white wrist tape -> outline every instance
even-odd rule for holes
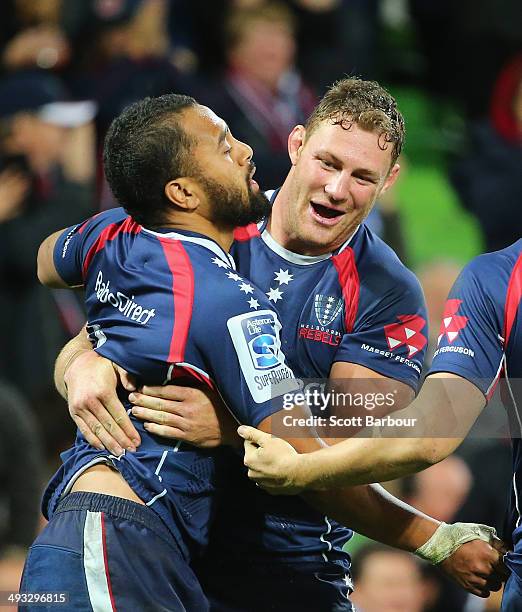
[[[429,540],[415,551],[415,554],[421,558],[428,561],[433,564],[437,564],[443,561],[457,550],[461,545],[470,541],[478,539],[490,543],[496,535],[496,529],[485,525],[472,523],[463,523],[459,522],[452,524],[441,523]]]

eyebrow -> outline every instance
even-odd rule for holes
[[[335,163],[342,166],[344,162],[333,154],[326,150],[321,149],[317,153],[318,156],[327,157]],[[362,175],[371,179],[379,180],[380,178],[379,173],[374,172],[370,170],[362,168],[363,169],[357,170]]]
[[[224,124],[224,128],[221,131],[218,140],[218,149],[221,147],[227,136],[229,132],[229,128],[228,125]]]

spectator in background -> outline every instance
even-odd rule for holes
[[[66,102],[65,92],[58,78],[42,73],[18,73],[0,80],[0,262],[0,312],[2,343],[2,374],[17,386],[24,389],[29,399],[42,400],[41,396],[50,388],[54,358],[61,345],[83,322],[82,313],[74,299],[64,294],[50,294],[42,289],[36,279],[35,261],[38,247],[44,237],[64,224],[72,224],[93,213],[95,153],[92,121],[96,107],[92,102],[74,103]]]
[[[31,0],[3,0],[0,4],[0,62],[2,71],[9,72],[19,70],[40,68],[45,69],[58,70],[64,67],[69,62],[71,55],[71,50],[66,37],[60,27],[60,11],[63,0],[39,0],[35,2]]]
[[[371,543],[363,546],[354,557],[353,572],[355,588],[351,598],[359,612],[421,612],[424,608],[424,598],[420,562],[412,555],[406,552],[375,543]]]
[[[109,124],[126,106],[146,96],[157,96],[166,93],[187,93],[188,84],[169,60],[169,42],[167,29],[169,9],[168,0],[122,0],[118,2],[98,0],[78,0],[74,3],[65,2],[62,9],[62,22],[75,50],[75,61],[72,65],[68,81],[76,98],[93,98],[98,104],[97,126],[102,139]]]
[[[488,121],[476,122],[471,126],[471,144],[469,152],[455,164],[452,170],[452,179],[465,207],[475,214],[482,228],[485,238],[487,251],[495,251],[503,248],[519,239],[522,225],[522,138],[522,53],[510,61],[500,75],[492,95],[490,117]]]
[[[225,119],[236,137],[250,144],[256,152],[257,176],[260,183],[267,189],[281,185],[289,169],[287,138],[291,130],[296,124],[303,123],[314,108],[317,99],[303,82],[294,65],[296,48],[294,19],[289,9],[280,3],[271,2],[248,8],[235,9],[230,13],[226,25],[227,70],[221,82],[216,86],[200,92],[198,98]]]
[[[64,2],[62,9],[62,23],[75,52],[75,58],[67,74],[67,81],[76,98],[93,98],[98,106],[96,121],[98,148],[100,152],[105,133],[112,120],[127,106],[147,96],[157,96],[169,93],[192,93],[194,88],[191,77],[184,77],[170,61],[167,27],[170,6],[167,0],[77,0],[73,2]],[[100,153],[98,159],[98,197],[102,210],[114,206],[115,202],[103,176]]]
[[[40,513],[39,506],[43,485],[41,442],[34,419],[25,399],[13,388],[0,381],[0,591],[17,592],[27,550],[36,535]]]

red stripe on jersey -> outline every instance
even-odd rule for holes
[[[83,222],[81,226],[79,227],[78,232],[79,233],[81,234],[90,222],[102,213],[97,213],[97,214]]]
[[[354,325],[358,309],[359,302],[360,284],[354,253],[351,247],[347,247],[339,254],[331,258],[337,271],[342,290],[345,303],[345,324],[346,332],[350,333]]]
[[[240,242],[244,242],[256,237],[260,236],[259,229],[255,223],[248,224],[250,225],[235,228],[233,235],[234,240]]]
[[[173,326],[168,362],[173,363],[183,362],[185,349],[192,315],[194,294],[194,276],[192,266],[187,253],[181,242],[177,240],[159,238],[162,245],[167,262],[172,275],[172,290],[174,303]]]
[[[522,297],[522,253],[518,258],[513,269],[509,282],[506,296],[506,300],[504,310],[504,337],[505,341],[504,348],[507,346],[511,332],[518,310]]]
[[[108,564],[107,543],[106,535],[105,518],[105,514],[101,511],[101,521],[102,541],[104,562],[105,574],[106,577],[111,605],[113,612],[116,612],[116,607],[113,593]]]
[[[178,365],[174,367],[170,377],[170,381],[181,378],[194,378],[200,382],[202,382],[206,385],[212,389],[215,389],[215,385],[210,378],[201,372],[199,372],[189,367]]]
[[[104,248],[107,242],[113,240],[121,233],[131,233],[136,234],[140,232],[142,228],[139,224],[134,221],[131,217],[127,217],[121,224],[120,222],[111,224],[104,229],[90,248],[84,260],[82,273],[85,280],[88,269],[92,260],[97,253]]]

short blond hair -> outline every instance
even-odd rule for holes
[[[340,125],[347,130],[355,123],[365,130],[374,131],[383,137],[378,140],[382,149],[386,149],[388,143],[393,143],[392,156],[392,166],[396,161],[402,150],[405,134],[404,118],[398,108],[395,100],[390,93],[376,82],[352,77],[341,79],[332,85],[311,114],[306,124],[307,138],[311,135],[320,123],[327,120],[336,125]]]

